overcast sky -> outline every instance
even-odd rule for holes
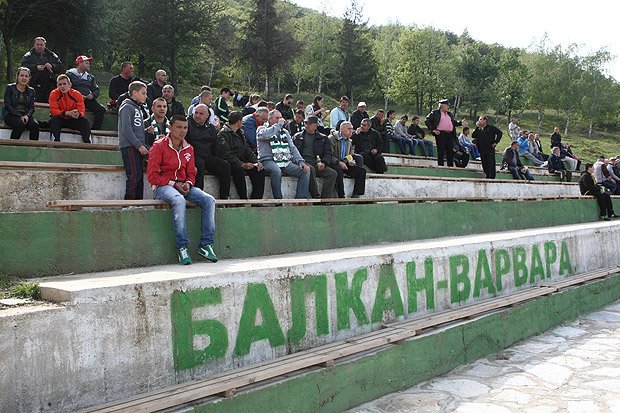
[[[469,0],[461,1],[445,0],[441,2],[406,0],[359,0],[363,7],[365,17],[371,25],[381,25],[391,22],[398,22],[405,25],[431,26],[435,28],[452,31],[459,36],[466,27],[471,37],[486,43],[498,43],[505,46],[527,48],[533,44],[538,44],[546,32],[552,45],[561,44],[565,46],[572,43],[580,44],[582,55],[606,47],[615,59],[607,66],[608,74],[620,81],[620,2],[605,0],[594,0],[576,3],[563,1],[521,0],[517,2]],[[325,7],[328,14],[341,18],[350,0],[292,0],[293,3],[320,11]]]

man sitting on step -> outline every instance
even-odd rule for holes
[[[518,151],[519,147],[519,141],[513,141],[510,147],[506,148],[503,155],[503,164],[505,164],[515,180],[521,180],[526,179],[530,181],[534,180],[534,178],[526,167],[524,167],[519,157]]]
[[[196,170],[193,147],[184,140],[188,130],[188,121],[183,115],[173,115],[170,124],[170,134],[154,143],[149,153],[147,176],[149,182],[152,186],[155,199],[163,200],[172,205],[172,212],[176,246],[178,253],[179,263],[183,265],[191,264],[191,259],[188,248],[189,240],[187,235],[186,216],[186,200],[190,201],[201,209],[201,238],[197,253],[212,262],[217,262],[217,257],[212,247],[215,231],[215,199],[210,195],[195,187]]]
[[[371,129],[371,123],[370,119],[362,119],[360,126],[355,132],[351,138],[355,149],[355,153],[360,154],[363,158],[364,165],[365,165],[378,174],[384,174],[387,170],[385,160],[382,154],[383,142],[379,133]]]
[[[90,138],[91,132],[89,123],[85,116],[85,110],[84,99],[81,93],[71,88],[72,84],[68,76],[64,74],[60,74],[57,78],[56,82],[58,87],[51,92],[49,97],[50,111],[50,119],[49,123],[50,133],[54,140],[60,142],[60,132],[61,128],[67,128],[79,130],[84,143],[91,143]]]

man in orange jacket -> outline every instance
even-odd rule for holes
[[[79,130],[84,143],[91,143],[90,137],[91,133],[89,121],[85,118],[85,108],[84,99],[80,92],[71,88],[71,81],[67,75],[62,74],[57,77],[57,88],[52,91],[49,98],[50,110],[50,119],[49,123],[50,133],[53,137],[55,141],[60,141],[60,132],[61,128],[75,129]]]

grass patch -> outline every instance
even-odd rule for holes
[[[40,290],[40,286],[38,283],[28,282],[20,282],[20,283],[11,287],[9,291],[9,296],[13,298],[20,298],[31,299],[35,300],[39,299],[41,295]]]

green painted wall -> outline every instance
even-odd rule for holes
[[[340,363],[330,368],[318,368],[307,373],[267,385],[260,385],[251,390],[243,391],[231,398],[208,402],[193,409],[197,413],[245,413],[249,411],[263,412],[272,411],[297,413],[310,412],[338,412],[351,408],[389,393],[408,388],[421,382],[448,372],[458,366],[497,352],[535,334],[611,303],[620,298],[620,275],[604,280],[523,303],[517,306],[469,322],[413,339],[402,345],[394,345],[357,359]]]
[[[216,213],[217,227],[215,249],[220,258],[239,258],[375,244],[385,242],[397,242],[509,230],[597,221],[598,217],[595,199],[491,202],[455,202],[433,203],[283,207],[275,208],[219,208]],[[75,272],[83,273],[124,268],[176,263],[176,255],[170,210],[94,210],[77,212],[50,211],[0,214],[0,226],[2,233],[0,240],[0,272],[25,277],[45,276]],[[188,213],[190,248],[195,248],[199,237],[199,210],[191,209]]]
[[[0,148],[0,160],[7,161],[32,162],[67,163],[97,164],[108,165],[122,165],[122,159],[119,151],[58,148],[14,146],[2,145]]]

